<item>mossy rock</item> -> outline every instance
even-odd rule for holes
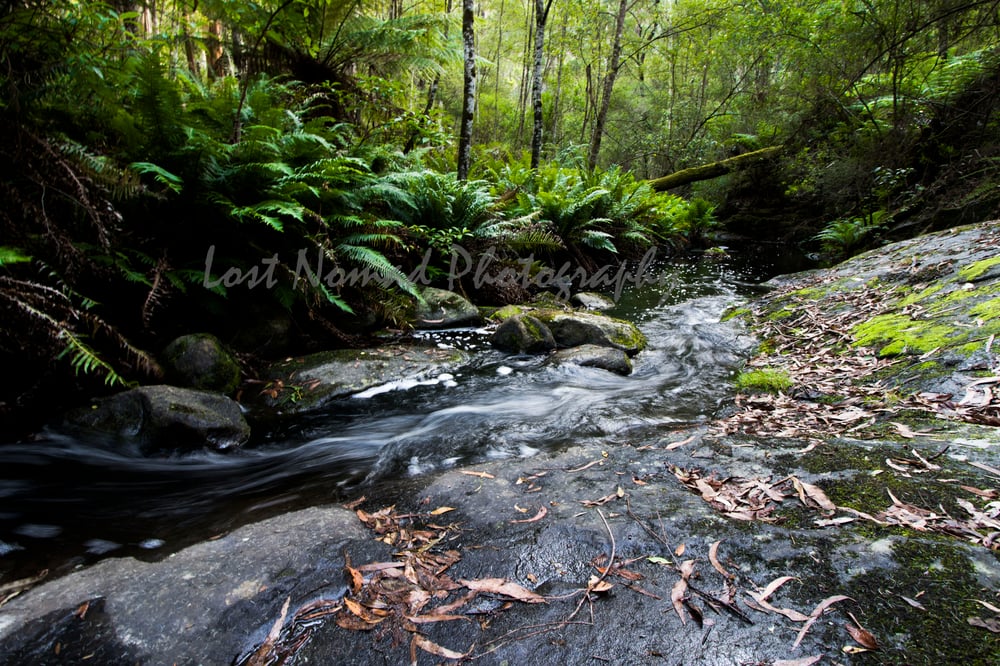
[[[549,362],[556,364],[565,364],[597,368],[625,376],[632,373],[632,363],[628,356],[623,350],[611,347],[592,345],[587,344],[567,349],[560,350],[553,354]]]
[[[169,380],[178,385],[200,390],[215,391],[226,394],[232,394],[241,383],[241,370],[235,358],[214,335],[204,333],[181,336],[172,341],[163,352],[163,364]]]
[[[534,316],[551,330],[557,344],[561,347],[574,347],[587,344],[617,348],[632,356],[646,347],[647,340],[640,330],[631,322],[599,314],[583,312],[567,312],[559,310],[544,309],[533,312]]]
[[[499,350],[511,353],[544,353],[556,349],[557,345],[555,338],[549,328],[537,318],[528,314],[518,314],[505,320],[494,333],[491,339],[491,344]]]
[[[68,415],[67,423],[75,427],[111,435],[126,441],[135,441],[146,454],[205,448],[224,450],[238,448],[249,439],[250,431],[239,404],[222,394],[165,385],[139,387],[96,401],[91,407],[78,410]]]
[[[455,328],[478,325],[482,323],[482,318],[478,308],[461,295],[451,291],[429,287],[421,291],[423,301],[416,304],[413,325],[417,329],[438,329]]]

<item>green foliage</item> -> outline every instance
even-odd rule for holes
[[[882,227],[888,216],[887,211],[879,210],[865,216],[838,219],[830,222],[814,237],[821,242],[823,250],[839,258],[847,257],[854,253],[866,243]]]
[[[771,368],[762,368],[741,372],[737,377],[735,383],[737,390],[742,391],[776,393],[780,393],[786,391],[794,385],[790,376],[783,370]]]

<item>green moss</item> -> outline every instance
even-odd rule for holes
[[[882,647],[880,660],[862,663],[905,664],[916,666],[936,666],[944,664],[983,665],[1000,663],[1000,636],[968,624],[967,617],[992,615],[974,600],[991,600],[995,592],[978,584],[974,566],[962,545],[932,538],[893,539],[892,552],[896,567],[875,569],[852,579],[844,593],[863,604],[865,627],[879,638]],[[929,612],[900,602],[901,595],[916,600],[928,607],[947,608],[949,612]]]
[[[975,306],[970,310],[970,314],[984,321],[984,322],[996,319],[1000,316],[1000,298],[996,298],[980,303]]]
[[[752,313],[749,308],[741,307],[732,308],[723,313],[721,320],[723,322],[729,321],[733,319],[747,317]]]
[[[735,383],[738,390],[743,391],[757,391],[775,393],[785,391],[792,387],[794,382],[785,371],[771,368],[766,368],[741,372],[737,377]]]
[[[855,327],[852,332],[856,346],[879,347],[879,356],[897,355],[905,352],[918,353],[925,353],[934,349],[947,346],[954,343],[955,333],[954,327],[921,320],[915,320],[906,315],[893,313],[877,316]]]
[[[937,293],[943,289],[943,285],[939,283],[936,283],[918,292],[909,294],[903,298],[897,303],[897,307],[901,308],[918,303],[931,296]]]
[[[506,305],[494,311],[489,318],[494,321],[498,322],[502,322],[525,311],[525,307],[517,305]]]
[[[994,266],[1000,264],[1000,255],[975,262],[963,268],[959,272],[959,276],[966,281],[972,281],[981,276]]]

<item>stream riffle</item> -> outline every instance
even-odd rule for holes
[[[723,312],[757,293],[761,280],[807,267],[804,257],[779,255],[780,247],[746,247],[728,260],[675,262],[658,267],[661,279],[640,289],[625,291],[612,314],[636,322],[649,339],[649,348],[633,359],[634,371],[628,378],[593,368],[549,365],[543,357],[511,356],[489,349],[485,332],[468,330],[434,333],[430,343],[460,347],[473,352],[472,364],[437,382],[341,400],[313,414],[260,431],[242,451],[226,454],[206,452],[151,459],[110,440],[83,439],[53,431],[41,433],[36,441],[4,444],[0,451],[0,578],[32,575],[45,567],[59,571],[106,556],[129,555],[157,557],[246,523],[287,510],[359,496],[378,497],[380,482],[488,460],[530,456],[585,442],[644,443],[665,436],[671,429],[709,419],[731,392],[731,379],[752,344],[735,325],[719,321]]]

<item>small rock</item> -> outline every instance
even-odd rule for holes
[[[572,296],[571,301],[573,304],[588,310],[608,310],[614,308],[616,304],[613,300],[599,293],[591,292],[578,292]]]
[[[622,350],[610,347],[586,344],[577,347],[560,350],[552,355],[551,362],[558,364],[570,364],[585,367],[593,367],[613,372],[620,375],[627,376],[632,372],[632,364],[627,354]]]

